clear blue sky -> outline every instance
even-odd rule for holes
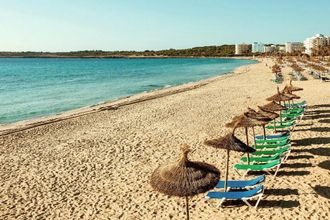
[[[187,48],[196,46],[230,44],[234,43],[259,41],[267,43],[282,43],[288,41],[302,41],[307,37],[320,33],[330,35],[330,0],[194,0],[41,0],[0,0],[0,51],[66,51],[92,49],[107,50],[134,50],[180,48]]]

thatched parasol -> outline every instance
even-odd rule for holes
[[[260,106],[258,106],[259,110],[258,113],[259,113],[273,120],[279,117],[279,114],[275,113],[276,112],[269,111],[266,109]]]
[[[265,126],[267,124],[274,119],[267,117],[269,116],[265,116],[265,115],[255,111],[254,109],[248,108],[249,112],[247,113],[247,117],[253,118],[258,120],[262,122],[261,127],[262,125],[263,129],[264,136],[266,135],[266,131]],[[256,144],[255,131],[253,126],[253,133],[254,140],[255,146]]]
[[[293,86],[292,84],[292,80],[290,80],[290,86],[289,87],[292,92],[301,91],[305,89],[302,88]]]
[[[234,151],[250,153],[255,152],[255,149],[252,148],[245,144],[237,138],[234,136],[233,132],[230,133],[220,138],[211,140],[208,140],[204,142],[207,145],[212,146],[216,148],[226,149],[227,151],[226,170],[225,185],[224,189],[226,192],[227,188],[228,177],[229,157],[229,151],[233,150]]]
[[[301,91],[304,89],[302,88],[293,86],[292,84],[292,80],[290,80],[289,86],[286,85],[283,91],[287,92],[288,90],[290,92]]]
[[[217,168],[212,165],[206,163],[200,162],[190,161],[188,158],[188,154],[190,150],[188,145],[183,145],[182,149],[183,153],[181,158],[176,162],[163,166],[157,168],[153,173],[151,177],[150,183],[153,188],[158,191],[167,195],[183,197],[187,198],[186,199],[186,209],[187,219],[189,219],[189,210],[188,197],[201,193],[205,192],[215,187],[219,180],[220,176],[220,172]]]
[[[266,100],[269,101],[274,101],[279,103],[280,105],[282,101],[284,101],[282,102],[288,101],[292,99],[290,97],[283,95],[285,94],[280,93],[279,88],[278,86],[277,89],[277,94],[276,94],[272,96],[267,98]]]
[[[246,145],[250,146],[249,145],[248,128],[252,128],[256,126],[262,126],[268,123],[268,121],[259,120],[255,118],[251,117],[247,117],[249,116],[248,112],[245,112],[245,113],[239,116],[235,116],[232,121],[232,122],[226,124],[225,126],[229,128],[233,128],[235,132],[236,127],[237,128],[238,128],[242,127],[245,128],[246,141]],[[247,154],[248,160],[248,164],[249,162],[249,154]]]
[[[263,111],[264,110],[273,112],[274,111],[278,111],[287,110],[287,108],[286,107],[279,104],[273,101],[272,102],[265,104],[267,105],[262,106]]]

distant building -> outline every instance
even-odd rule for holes
[[[263,53],[264,51],[264,44],[259,42],[254,42],[252,45],[252,53]]]
[[[299,42],[287,42],[285,45],[285,52],[290,53],[299,52],[303,52],[305,50],[304,45],[303,43]]]
[[[278,47],[278,51],[283,52],[287,51],[286,50],[285,44],[283,47],[283,45],[279,45]]]
[[[251,52],[251,44],[246,44],[242,43],[244,44],[236,44],[235,47],[235,55],[242,55],[247,54]]]
[[[271,53],[277,51],[277,49],[276,45],[265,45],[264,48],[263,52],[266,53]]]
[[[314,36],[306,39],[304,42],[305,49],[305,53],[311,55],[313,50],[314,49],[325,46],[330,45],[329,38],[321,34],[318,34]]]

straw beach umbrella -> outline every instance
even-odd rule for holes
[[[211,146],[217,148],[226,149],[227,151],[226,170],[225,183],[224,190],[227,191],[228,174],[229,160],[229,152],[231,151],[235,151],[249,153],[255,152],[255,149],[252,148],[248,146],[236,137],[234,136],[234,132],[231,132],[224,136],[217,139],[210,140],[206,140],[204,143],[209,146]]]
[[[290,80],[289,86],[285,86],[284,91],[289,91],[293,92],[297,91],[301,91],[304,89],[302,88],[293,86],[292,84],[292,80]]]
[[[287,108],[286,107],[279,104],[273,101],[271,102],[270,102],[266,104],[261,107],[264,110],[274,112],[274,111],[278,111],[287,110]]]
[[[266,134],[265,129],[265,125],[269,123],[269,122],[273,120],[273,119],[269,117],[254,110],[255,109],[248,108],[249,112],[247,113],[247,117],[253,118],[258,120],[261,121],[261,125],[263,128],[264,136],[264,138]],[[253,133],[255,145],[256,145],[256,143],[254,127],[253,128]]]
[[[245,113],[239,116],[235,116],[232,121],[232,122],[226,124],[225,126],[229,128],[233,128],[234,129],[233,134],[235,130],[235,129],[240,127],[245,128],[246,141],[246,145],[251,146],[249,145],[248,128],[252,128],[256,126],[262,126],[267,121],[258,120],[254,118],[251,118],[247,116],[249,114]],[[248,162],[249,164],[249,154],[247,151]]]
[[[190,161],[188,158],[188,154],[190,150],[188,145],[183,145],[182,149],[183,153],[181,157],[177,162],[171,163],[167,165],[158,167],[153,173],[151,177],[150,183],[153,188],[158,191],[167,195],[173,196],[186,197],[186,214],[188,220],[189,218],[189,208],[188,197],[201,193],[205,192],[215,187],[218,182],[220,178],[220,172],[217,168],[212,165],[206,163],[200,162]]]
[[[279,117],[279,114],[275,113],[276,112],[269,111],[259,106],[258,105],[259,111],[257,112],[269,118],[275,122],[275,119]],[[266,139],[266,133],[265,124],[263,127],[264,139]]]
[[[249,147],[248,131],[248,127],[252,128],[256,126],[262,126],[268,123],[269,121],[269,120],[265,118],[263,119],[259,118],[258,120],[257,118],[252,116],[253,115],[245,111],[245,113],[239,116],[234,117],[232,121],[232,122],[226,124],[225,126],[229,128],[234,128],[234,129],[242,127],[245,127],[246,143]]]
[[[291,100],[291,98],[287,96],[283,95],[285,94],[280,93],[279,88],[278,86],[277,88],[277,92],[276,94],[272,96],[267,98],[266,100],[269,101],[274,101],[279,103],[280,105],[282,101],[283,102]]]

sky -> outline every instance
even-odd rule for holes
[[[257,41],[265,43],[282,43],[294,41],[302,41],[306,38],[319,33],[330,35],[330,0],[0,0],[0,51],[48,51],[52,52],[86,50],[154,50],[174,48],[188,48],[198,46],[246,43]]]

